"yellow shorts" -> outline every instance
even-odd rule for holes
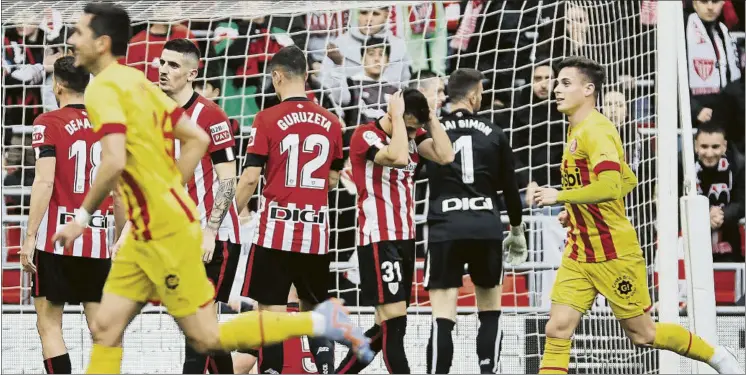
[[[578,262],[564,256],[561,265],[556,276],[551,295],[552,302],[569,306],[582,313],[586,312],[592,305],[598,293],[602,294],[607,300],[616,318],[622,320],[637,317],[649,311],[651,304],[647,283],[646,264],[641,254],[630,254],[619,258],[597,263],[590,263]]]
[[[199,308],[211,302],[214,297],[215,289],[207,277],[202,259],[202,232],[198,221],[185,227],[179,232],[169,237],[147,241],[138,241],[129,236],[122,245],[114,260],[104,288],[104,293],[110,293],[143,303],[150,302],[161,302],[175,318],[185,317],[195,313]]]

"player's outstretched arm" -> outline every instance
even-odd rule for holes
[[[251,197],[255,191],[261,176],[262,168],[264,167],[254,166],[246,166],[238,182],[235,195],[238,209],[243,210],[247,205]]]
[[[197,165],[204,155],[207,150],[210,140],[209,136],[186,115],[182,115],[174,128],[174,137],[181,142],[181,153],[179,158],[176,163],[182,175],[182,184],[186,184],[192,178]]]
[[[31,191],[31,199],[28,218],[26,235],[21,254],[21,262],[25,271],[34,273],[36,269],[33,263],[33,254],[35,250],[37,233],[45,212],[49,204],[53,192],[56,158],[52,157],[44,157],[42,158],[37,158],[35,165],[35,176]]]
[[[435,115],[431,113],[429,125],[428,123],[425,128],[432,137],[421,142],[418,146],[418,150],[419,154],[428,159],[441,165],[449,164],[454,161],[455,155],[450,139],[447,134],[442,125]]]

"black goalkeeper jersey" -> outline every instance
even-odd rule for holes
[[[503,231],[498,202],[498,191],[503,191],[512,226],[520,224],[522,206],[515,174],[512,151],[508,139],[500,127],[496,126],[487,118],[473,114],[465,110],[458,110],[442,118],[441,122],[453,145],[455,158],[451,164],[443,165],[428,161],[426,165],[430,191],[428,221],[430,242],[436,242],[460,239],[502,239]]]

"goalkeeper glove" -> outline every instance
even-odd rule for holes
[[[522,222],[520,225],[511,227],[510,231],[507,237],[503,242],[503,250],[505,253],[507,263],[513,266],[519,265],[526,261],[528,256],[526,240],[524,235],[525,227]]]

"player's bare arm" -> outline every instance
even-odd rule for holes
[[[53,237],[53,241],[60,241],[63,246],[70,246],[76,238],[81,235],[90,218],[90,213],[95,211],[115,187],[121,175],[125,168],[127,159],[126,146],[126,135],[123,133],[113,133],[104,135],[100,140],[102,148],[101,161],[98,172],[82,205],[77,212],[74,221],[67,224]]]
[[[203,249],[205,252],[202,260],[209,263],[212,259],[215,246],[215,239],[219,229],[227,213],[228,213],[236,193],[236,161],[232,161],[215,164],[214,168],[218,178],[218,185],[215,198],[212,209],[203,238]]]
[[[185,184],[192,178],[197,165],[207,150],[210,140],[209,136],[186,115],[182,115],[174,128],[174,137],[181,142],[181,153],[179,158],[176,163],[179,170],[182,176],[182,183]]]
[[[374,159],[375,163],[380,165],[399,168],[407,166],[409,162],[408,145],[408,138],[404,118],[403,119],[405,107],[402,91],[399,91],[390,98],[387,115],[392,123],[392,130],[391,141],[388,145],[380,147]]]
[[[26,237],[24,241],[21,253],[21,261],[24,271],[32,273],[37,271],[33,261],[34,253],[36,245],[36,236],[45,212],[49,204],[53,192],[56,160],[54,157],[45,157],[36,159],[35,168],[36,172],[32,187]]]
[[[251,197],[254,193],[261,177],[262,167],[246,167],[243,172],[238,182],[235,195],[236,197],[237,207],[241,210],[246,207]]]
[[[418,153],[428,159],[442,165],[450,164],[455,159],[455,154],[450,140],[442,125],[436,116],[431,113],[430,122],[424,127],[432,137],[421,142],[418,146]]]

